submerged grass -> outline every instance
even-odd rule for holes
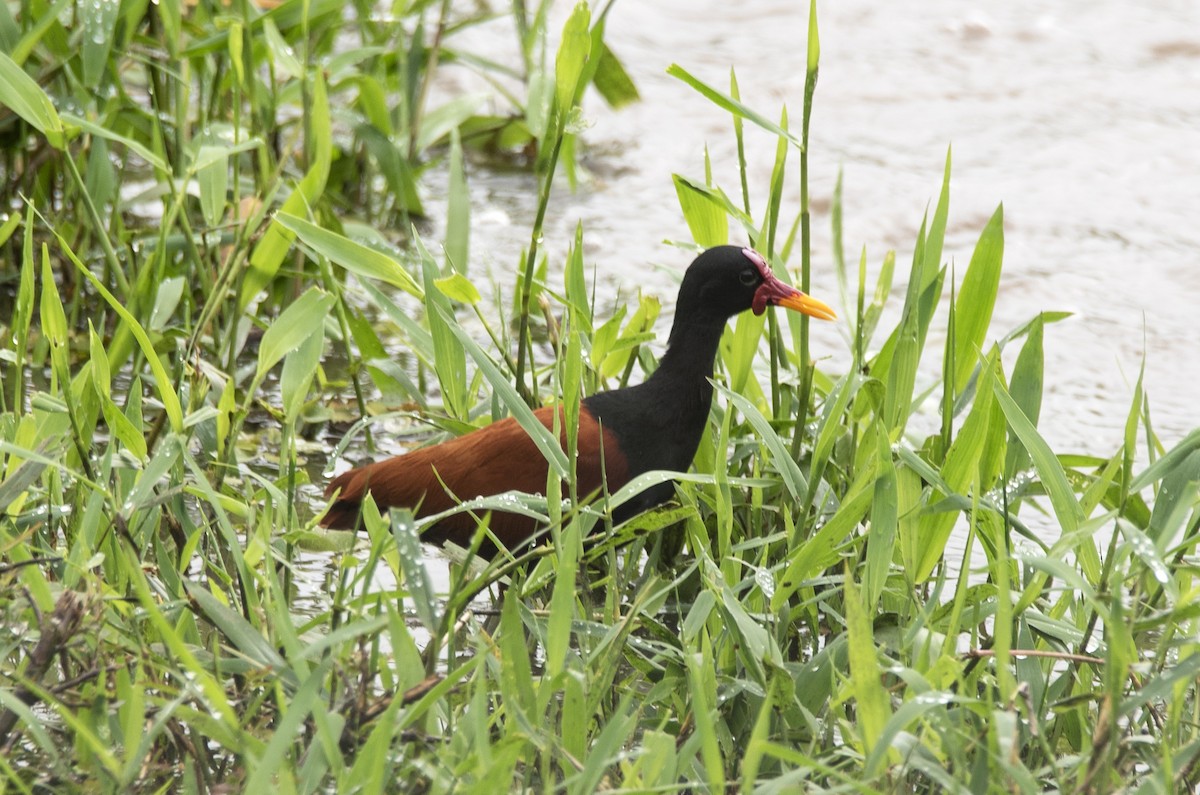
[[[578,229],[565,263],[540,254],[541,222],[561,174],[574,175],[581,94],[590,84],[615,106],[637,95],[604,35],[604,14],[577,5],[550,56],[546,3],[510,9],[522,64],[514,71],[456,47],[456,33],[489,17],[445,2],[375,5],[289,0],[273,7],[106,0],[98,3],[0,5],[0,116],[4,202],[15,211],[1,227],[0,321],[0,791],[245,791],[1028,792],[1184,791],[1198,785],[1196,591],[1200,430],[1166,450],[1156,438],[1139,378],[1121,447],[1105,459],[1054,452],[1038,431],[1045,328],[1063,315],[1042,312],[995,342],[988,336],[1004,251],[1003,211],[996,209],[960,279],[948,275],[941,252],[949,215],[949,155],[934,213],[921,222],[906,279],[886,253],[873,286],[840,257],[840,188],[832,211],[852,369],[828,374],[812,362],[805,317],[739,317],[720,347],[717,401],[692,473],[677,476],[677,502],[613,528],[611,509],[665,474],[651,474],[588,507],[575,503],[571,419],[566,453],[528,412],[552,394],[573,410],[583,394],[635,380],[652,368],[656,300],[595,318]],[[474,500],[483,542],[488,509],[521,509],[546,521],[545,544],[485,564],[460,554],[441,587],[428,571],[412,516],[370,514],[364,540],[315,531],[314,449],[368,432],[373,419],[322,433],[322,423],[372,414],[375,396],[453,434],[513,413],[539,442],[553,470],[545,495]],[[813,8],[801,135],[742,102],[734,76],[728,94],[673,66],[671,72],[731,116],[742,177],[732,196],[710,178],[673,175],[683,214],[698,246],[748,239],[785,275],[795,261],[805,289],[812,269],[806,144],[820,52]],[[538,219],[512,276],[515,308],[492,313],[471,278],[465,152],[528,163],[539,179]],[[418,235],[422,172],[444,161],[451,178],[444,257],[434,256]],[[777,135],[776,163],[761,207],[745,173],[744,123]],[[300,550],[328,550],[328,599],[316,610],[297,610]],[[430,105],[435,71],[452,65],[482,73],[495,93]],[[894,329],[879,328],[895,285],[903,307]],[[782,196],[800,192],[799,215],[781,218]],[[922,408],[941,412],[932,433],[913,418]]]

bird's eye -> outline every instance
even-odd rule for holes
[[[748,286],[756,284],[759,280],[759,275],[753,268],[746,268],[740,272],[739,279],[742,284]]]

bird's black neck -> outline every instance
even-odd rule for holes
[[[688,398],[695,399],[704,404],[703,413],[707,417],[708,405],[711,401],[712,389],[709,379],[713,376],[714,363],[725,324],[723,320],[719,322],[688,322],[677,316],[670,335],[667,350],[650,380],[657,388],[677,393],[681,400]]]

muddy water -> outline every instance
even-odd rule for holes
[[[1135,6],[1114,0],[1046,4],[1022,0],[975,10],[955,1],[885,3],[841,0],[820,7],[821,67],[811,137],[815,294],[837,299],[831,260],[828,207],[838,169],[844,170],[844,242],[849,258],[865,247],[874,267],[891,248],[906,269],[923,212],[936,200],[947,147],[954,146],[950,218],[944,257],[963,272],[981,228],[999,203],[1005,204],[1005,273],[992,327],[997,338],[1042,310],[1070,310],[1075,316],[1050,328],[1046,337],[1046,394],[1041,426],[1055,449],[1110,455],[1117,446],[1143,354],[1156,429],[1168,444],[1200,423],[1193,395],[1200,383],[1200,17],[1200,4],[1180,0]],[[576,194],[557,193],[546,234],[547,249],[561,254],[578,219],[584,221],[588,262],[596,266],[600,289],[612,297],[640,286],[662,295],[669,310],[678,274],[689,258],[662,241],[689,239],[670,180],[672,171],[702,178],[704,146],[711,152],[718,183],[737,195],[736,154],[728,117],[664,71],[674,62],[719,88],[727,85],[730,65],[736,67],[744,101],[772,117],[786,101],[794,121],[799,118],[804,77],[807,3],[758,0],[732,5],[711,0],[661,0],[653,3],[618,2],[609,16],[608,39],[634,77],[645,101],[616,113],[589,101],[588,156],[594,179]],[[526,176],[474,174],[474,257],[503,274],[517,258],[533,213],[534,187]],[[775,144],[768,135],[751,133],[748,142],[756,214],[764,204]],[[830,373],[844,372],[850,356],[843,334],[820,323],[814,348]],[[512,35],[491,30],[497,56],[503,58]],[[791,201],[794,213],[798,165],[793,164]]]

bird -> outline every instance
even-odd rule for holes
[[[640,384],[593,394],[581,400],[577,440],[576,478],[578,495],[597,494],[605,484],[611,493],[637,476],[652,470],[687,471],[694,458],[711,409],[713,367],[726,321],[748,309],[760,316],[771,304],[824,320],[837,319],[831,307],[777,279],[764,257],[752,249],[727,244],[703,251],[686,270],[680,288],[667,347],[654,372]],[[547,484],[548,462],[516,419],[508,417],[453,439],[350,470],[334,478],[327,486],[328,509],[319,522],[328,529],[354,530],[361,523],[360,506],[369,491],[382,513],[393,507],[412,509],[418,519],[440,513],[470,499],[510,492],[543,493]],[[421,541],[468,547],[477,529],[477,520],[461,511],[423,530]],[[497,511],[492,514],[488,528],[507,549],[514,550],[537,533],[537,521],[527,516]],[[674,494],[673,482],[665,481],[648,488],[613,512],[617,523],[669,500]],[[544,426],[552,430],[557,410],[562,429],[562,407],[544,406],[533,413]],[[481,555],[490,556],[497,550],[487,542]]]

